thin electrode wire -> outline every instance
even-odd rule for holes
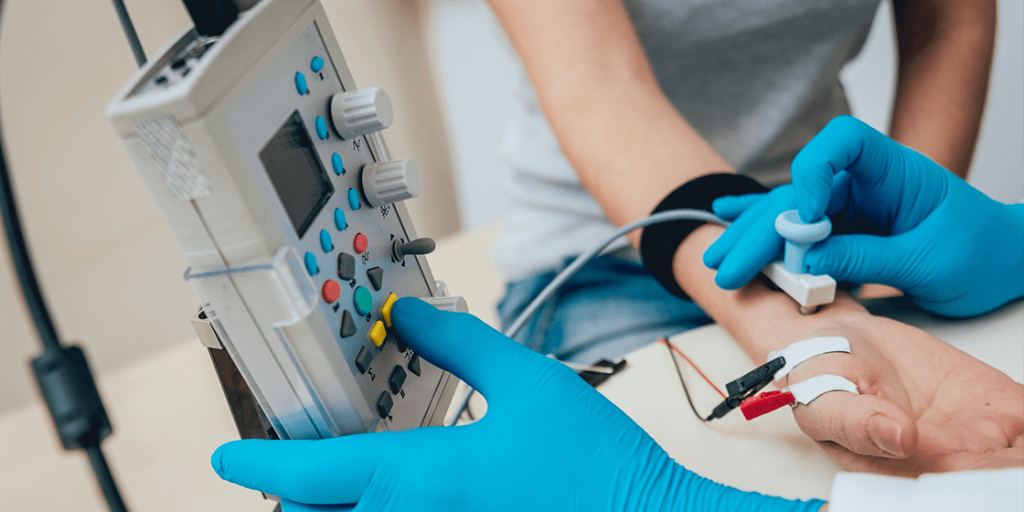
[[[667,345],[675,352],[685,359],[690,365],[723,399],[727,399],[727,396],[710,380],[690,358],[677,347],[668,340],[664,338],[658,341],[661,341]]]
[[[607,247],[623,236],[636,229],[667,222],[686,220],[694,220],[716,224],[727,227],[730,223],[705,210],[687,209],[678,209],[657,213],[623,226],[599,245],[578,257],[567,267],[558,274],[529,304],[504,333],[508,338],[514,338],[530,319],[554,294],[560,287],[574,275],[587,263],[604,252]],[[450,409],[450,413],[443,423],[447,426],[454,425],[468,405],[474,391],[471,387],[467,387],[457,402],[457,408]]]
[[[700,420],[704,422],[709,422],[712,416],[705,417],[701,416],[697,411],[693,402],[686,383],[678,363],[677,359],[670,343],[669,344],[666,339],[665,343],[668,348],[668,352],[675,368],[681,385],[688,403],[694,415]]]

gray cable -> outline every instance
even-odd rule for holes
[[[124,4],[122,0],[112,0],[122,27],[131,49],[135,60],[140,69],[146,63],[147,59],[140,41]]]
[[[697,220],[726,226],[730,224],[707,211],[692,209],[679,209],[658,213],[631,223],[620,228],[611,236],[599,245],[578,257],[567,267],[556,276],[529,304],[504,333],[508,337],[513,338],[525,325],[529,320],[554,294],[557,290],[587,263],[604,252],[606,248],[621,237],[636,229],[666,222],[685,220]],[[474,391],[469,386],[459,399],[458,406],[445,420],[445,426],[453,426],[466,408]]]

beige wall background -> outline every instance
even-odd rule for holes
[[[9,0],[5,2],[0,40],[0,103],[4,142],[22,217],[38,275],[63,340],[84,344],[95,372],[104,373],[156,351],[195,336],[188,321],[198,304],[181,277],[186,263],[103,113],[106,105],[137,70],[110,0],[39,1]],[[391,0],[324,0],[325,8],[356,80],[362,86],[380,85],[389,91],[398,113],[390,135],[398,155],[415,158],[424,172],[423,198],[409,202],[419,233],[437,237],[457,231],[458,222],[446,128],[442,120],[422,28],[425,1]],[[23,306],[4,245],[0,259],[0,413],[36,396],[26,362],[40,350]],[[128,0],[126,4],[148,56],[153,55],[192,23],[178,0]]]

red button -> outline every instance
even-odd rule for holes
[[[322,296],[325,301],[329,303],[332,303],[338,300],[341,294],[341,286],[336,280],[327,280],[322,287]]]
[[[363,233],[358,233],[354,238],[353,244],[355,252],[360,254],[366,251],[368,247],[368,238]]]

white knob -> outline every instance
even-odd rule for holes
[[[371,206],[375,207],[393,203],[417,197],[421,190],[421,178],[418,167],[412,159],[403,159],[394,161],[376,162],[365,165],[362,171],[362,178],[363,192]]]
[[[330,103],[333,124],[338,134],[344,139],[350,139],[387,128],[391,125],[393,118],[393,108],[388,94],[380,87],[369,88],[340,93],[333,96]]]
[[[438,309],[444,311],[469,313],[468,302],[463,297],[455,296],[451,297],[431,297],[423,298],[424,301]]]

